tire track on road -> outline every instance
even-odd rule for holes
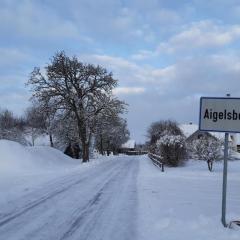
[[[69,228],[60,239],[61,240],[62,240],[66,239],[70,237],[76,232],[86,216],[88,216],[91,211],[93,206],[98,204],[103,193],[104,189],[108,188],[107,187],[113,180],[115,178],[120,174],[121,174],[121,169],[116,169],[119,171],[113,171],[111,175],[106,181],[100,188],[90,201],[84,206],[77,210],[77,213],[75,217],[74,217],[69,225]]]
[[[60,181],[56,181],[53,185],[49,184],[47,184],[48,187],[44,189],[43,197],[41,197],[38,199],[29,202],[25,205],[21,206],[16,209],[12,210],[11,212],[5,213],[1,213],[0,224],[0,228],[6,224],[26,213],[36,207],[53,198],[59,195],[60,194],[65,192],[69,190],[75,186],[86,180],[89,176],[84,173],[86,175],[80,177],[80,179],[76,180],[75,178],[80,176],[78,175],[74,175],[74,177],[70,176],[64,177]],[[24,196],[21,198],[25,199],[28,199],[28,197],[35,194],[34,191],[31,193],[27,195],[29,196]],[[19,199],[14,200],[19,202]],[[54,192],[53,188],[55,188]],[[64,181],[69,180],[66,182]]]
[[[138,169],[138,164],[135,165],[129,161],[124,161],[119,170],[106,182],[93,198],[89,204],[84,210],[77,213],[72,222],[69,229],[64,234],[59,240],[75,239],[79,239],[79,235],[82,239],[87,240],[90,235],[94,235],[93,233],[98,229],[97,224],[104,215],[108,215],[111,210],[115,211],[117,210],[108,206],[112,205],[114,201],[117,207],[123,207],[128,204],[123,201],[118,202],[119,198],[115,196],[121,196],[123,190],[124,197],[126,197],[127,192],[132,185],[131,184],[135,185],[136,181],[137,172],[134,173],[134,169]],[[126,176],[129,180],[130,178],[134,182],[129,184],[125,178]],[[133,209],[129,209],[130,213]],[[96,236],[101,237],[100,234]],[[92,238],[95,239],[96,235]],[[118,204],[124,204],[119,206]],[[110,213],[114,215],[114,212]],[[132,219],[129,219],[130,223]],[[128,186],[123,186],[126,184]],[[116,219],[113,220],[116,221]]]

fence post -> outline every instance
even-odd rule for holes
[[[164,164],[162,162],[161,166],[162,164],[161,171],[164,172]]]

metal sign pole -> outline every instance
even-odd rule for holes
[[[227,187],[227,179],[228,157],[228,148],[229,138],[230,132],[236,133],[240,133],[240,111],[239,106],[240,102],[240,98],[230,98],[230,94],[227,94],[225,98],[213,97],[201,97],[200,100],[199,131],[225,132],[224,155],[223,175],[222,194],[222,210],[221,221],[224,227],[228,227],[228,224],[226,222],[226,209]]]
[[[222,215],[221,220],[224,227],[226,227],[228,226],[226,222],[226,201],[227,183],[227,175],[228,157],[228,147],[229,133],[225,133],[224,153],[224,160],[223,173],[223,177],[222,194]]]

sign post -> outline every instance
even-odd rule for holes
[[[225,132],[224,155],[223,177],[222,196],[222,211],[221,220],[224,227],[227,227],[228,225],[226,222],[226,206],[227,184],[227,177],[228,155],[228,149],[229,133],[233,132],[234,133],[240,133],[240,98],[232,98],[228,97],[224,98],[208,97],[201,97],[200,102],[199,131]]]
[[[222,194],[222,213],[221,220],[224,227],[227,227],[226,218],[226,201],[227,183],[227,175],[228,157],[228,145],[229,133],[225,133],[224,151],[224,160],[223,173],[223,177]]]

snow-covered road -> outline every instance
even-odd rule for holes
[[[1,239],[10,240],[45,239],[76,239],[80,240],[93,239],[136,239],[137,192],[137,178],[139,163],[138,158],[122,158],[117,160],[109,161],[97,165],[82,172],[74,171],[50,181],[47,182],[27,193],[12,199],[0,207],[0,233]]]
[[[221,210],[222,162],[215,163],[213,173],[208,172],[205,161],[188,161],[184,167],[172,168],[166,168],[164,173],[154,166],[147,156],[119,156],[117,157],[104,157],[86,164],[80,164],[76,162],[69,164],[69,168],[62,168],[44,171],[36,170],[32,172],[23,172],[14,178],[10,175],[0,176],[0,240],[62,240],[66,239],[75,240],[154,240],[160,239],[167,240],[240,240],[240,229],[225,229],[220,222]],[[227,221],[235,220],[240,218],[240,161],[229,161],[227,212]]]

